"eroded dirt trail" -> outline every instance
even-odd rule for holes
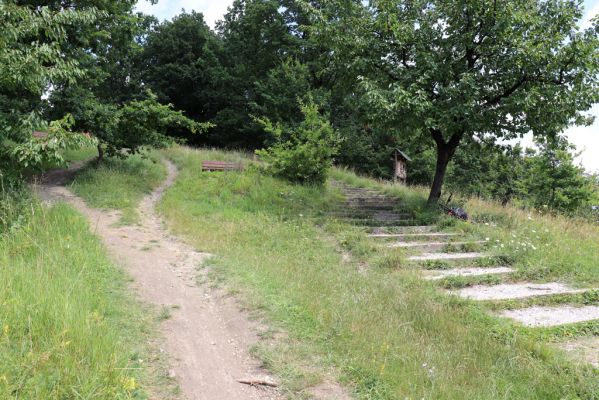
[[[171,317],[162,323],[163,341],[162,347],[168,355],[171,373],[178,382],[184,399],[195,400],[278,399],[283,397],[273,388],[242,385],[236,380],[250,378],[273,381],[260,367],[260,363],[248,354],[248,349],[258,341],[258,324],[250,321],[232,298],[220,290],[196,283],[197,267],[210,255],[197,252],[189,246],[168,233],[163,222],[153,209],[165,190],[173,184],[177,171],[173,163],[167,162],[168,174],[166,181],[142,201],[139,208],[141,223],[135,226],[117,226],[120,216],[118,212],[93,209],[63,186],[71,171],[56,172],[46,175],[35,188],[45,202],[65,201],[72,205],[89,218],[92,231],[101,237],[115,261],[126,269],[134,280],[133,286],[142,300],[160,307],[169,307]]]

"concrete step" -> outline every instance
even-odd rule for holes
[[[374,203],[379,202],[390,202],[399,203],[400,201],[399,199],[391,197],[380,195],[381,196],[373,195],[345,195],[345,201],[350,202],[370,202]]]
[[[500,313],[501,316],[507,317],[515,320],[526,326],[533,327],[549,327],[568,324],[599,320],[599,306],[586,306],[578,307],[567,305],[553,306],[548,307],[536,306],[522,309],[506,310]]]
[[[577,289],[561,283],[554,282],[545,284],[525,283],[502,284],[491,286],[479,285],[468,287],[454,291],[449,292],[462,297],[480,301],[485,300],[501,300],[516,299],[540,296],[560,294],[572,294],[585,292],[588,289]]]
[[[376,233],[370,234],[367,236],[386,243],[393,243],[394,241],[409,242],[449,242],[458,239],[462,239],[463,234],[453,233],[444,233],[433,232],[429,233]]]
[[[425,261],[448,260],[477,259],[484,258],[492,256],[486,253],[474,252],[470,252],[466,253],[424,253],[420,255],[416,256],[412,256],[407,259],[413,261]]]
[[[399,207],[397,203],[383,204],[379,204],[371,203],[373,204],[366,203],[360,204],[362,203],[352,203],[350,204],[346,203],[342,203],[338,205],[333,209],[339,210],[352,209],[357,209],[371,211],[396,211],[409,212],[409,210]]]
[[[436,231],[437,227],[433,225],[427,226],[413,224],[400,227],[394,226],[382,226],[376,227],[372,229],[371,234],[407,234],[424,233],[428,234]]]
[[[423,271],[424,279],[429,280],[439,280],[448,277],[468,277],[472,276],[495,275],[509,274],[515,271],[513,268],[507,267],[487,267],[483,268],[474,267],[470,268],[458,268],[446,270],[431,270]]]
[[[382,223],[389,227],[396,227],[413,226],[417,221],[409,219],[398,218],[396,219],[380,219],[376,218],[368,219],[362,219],[350,218],[345,220],[345,222],[356,225],[367,227],[371,227],[380,225]]]
[[[387,247],[392,248],[397,248],[416,249],[424,251],[432,251],[430,252],[438,251],[443,249],[447,246],[458,246],[475,245],[479,245],[487,243],[486,241],[466,241],[454,242],[448,241],[440,242],[429,241],[421,242],[410,241],[406,242],[399,242],[388,244]]]
[[[404,241],[415,240],[431,240],[431,241],[444,239],[449,240],[461,235],[456,233],[454,233],[428,232],[430,233],[387,233],[369,234],[368,236],[373,238],[392,239],[400,239]]]
[[[392,210],[380,210],[366,211],[358,209],[348,209],[341,211],[331,211],[326,214],[331,216],[346,217],[350,217],[358,219],[361,218],[376,218],[397,217],[406,219],[407,218],[411,218],[414,216],[412,214],[403,212],[396,212]]]

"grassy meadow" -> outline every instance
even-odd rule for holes
[[[334,169],[331,174],[333,178],[356,186],[374,188],[399,197],[408,209],[414,210],[416,217],[424,223],[436,222],[443,228],[465,233],[483,240],[488,239],[490,251],[502,256],[519,271],[519,278],[542,282],[556,280],[586,287],[599,288],[599,227],[587,220],[573,218],[511,207],[504,207],[492,201],[476,198],[459,199],[468,213],[472,222],[464,222],[454,219],[445,218],[426,210],[425,206],[428,187],[404,187],[358,176],[350,171],[342,169]]]
[[[0,234],[0,399],[144,399],[148,397],[139,384],[148,382],[149,377],[143,363],[147,350],[145,343],[151,333],[151,314],[141,308],[126,292],[126,277],[108,258],[98,238],[91,234],[84,218],[67,205],[57,205],[48,209],[30,201],[27,213],[7,231]]]
[[[67,204],[59,204],[50,208],[42,207],[24,187],[19,190],[0,190],[0,399],[149,399],[151,394],[162,399],[174,398],[175,389],[165,371],[164,356],[150,345],[155,336],[154,327],[159,318],[154,311],[138,303],[128,292],[126,274],[110,261],[99,239],[89,232],[88,221]],[[126,160],[109,160],[99,168],[89,165],[77,177],[74,186],[92,205],[118,208],[131,215],[140,198],[163,180],[165,170],[154,154],[153,160],[136,157]],[[85,161],[94,156],[95,148],[64,152],[68,162]],[[118,193],[113,187],[118,184]]]
[[[118,210],[122,212],[121,224],[135,224],[139,218],[136,209],[141,199],[164,180],[167,171],[157,152],[149,152],[129,157],[125,159],[115,158],[106,158],[101,165],[97,166],[93,163],[77,174],[70,188],[79,196],[83,198],[90,206],[98,208]]]
[[[441,294],[435,284],[421,280],[413,267],[404,261],[405,254],[399,249],[381,249],[362,230],[327,218],[322,215],[340,195],[335,189],[294,185],[263,175],[254,166],[243,172],[201,173],[201,160],[206,159],[238,160],[242,154],[175,148],[164,152],[182,170],[176,184],[168,190],[159,207],[174,232],[183,236],[199,249],[216,255],[211,261],[214,278],[240,294],[248,306],[266,317],[273,324],[275,344],[260,344],[254,351],[284,380],[284,386],[297,397],[305,396],[303,389],[332,375],[347,385],[357,398],[366,399],[495,399],[499,398],[532,399],[598,398],[599,386],[596,371],[569,363],[560,353],[540,343],[535,335],[508,322],[488,316],[483,306]],[[342,170],[334,170],[333,177],[356,185],[378,187],[387,192],[397,194],[425,220],[437,218],[423,208],[424,200],[421,193],[361,178]],[[566,265],[567,258],[561,258],[551,269],[553,275],[578,282],[591,283],[596,277],[588,259],[581,258],[584,267]],[[509,253],[523,271],[534,259],[532,253]],[[453,225],[452,229],[488,234],[487,225],[473,227],[440,220],[442,224]],[[506,241],[510,226],[505,221],[493,220],[500,239]],[[477,217],[492,213],[481,204],[473,213]],[[552,226],[555,232],[561,230],[564,237],[563,226]],[[522,229],[531,229],[526,218]],[[533,218],[530,224],[542,221]],[[277,335],[279,329],[287,334]]]

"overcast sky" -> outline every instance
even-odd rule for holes
[[[180,13],[182,9],[189,11],[193,10],[203,13],[206,21],[211,27],[215,27],[215,22],[221,19],[231,4],[233,0],[159,0],[157,5],[152,5],[148,2],[143,0],[139,0],[137,7],[139,11],[156,16],[159,20],[169,19]],[[592,126],[586,127],[574,127],[567,130],[566,134],[571,142],[575,144],[582,153],[579,160],[588,171],[599,172],[599,105],[596,105],[590,112],[597,117],[595,122]],[[599,14],[599,0],[585,0],[585,6],[586,14],[583,21],[583,26],[588,26],[591,18]],[[525,138],[523,141],[526,146],[531,144],[531,138]]]

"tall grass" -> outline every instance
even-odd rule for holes
[[[462,224],[463,228],[473,231],[481,237],[489,237],[494,244],[496,250],[509,256],[520,273],[523,279],[537,280],[541,281],[556,280],[573,283],[582,286],[599,287],[599,225],[585,220],[502,206],[493,202],[472,198],[467,201],[465,206],[471,213],[473,224]]]
[[[109,261],[99,240],[90,233],[86,221],[69,206],[59,205],[47,209],[30,202],[29,212],[24,215],[19,227],[0,235],[0,398],[5,399],[139,399],[147,397],[139,387],[142,363],[139,359],[149,329],[148,316],[125,292],[126,277]]]
[[[438,212],[426,210],[426,199],[428,188],[420,187],[408,187],[358,176],[351,171],[339,168],[332,171],[332,178],[359,186],[375,188],[400,198],[406,206],[420,216],[421,222],[437,223],[442,227],[450,226],[454,230],[461,230],[481,239],[488,239],[491,243],[490,250],[503,256],[518,269],[520,278],[536,281],[559,280],[583,286],[599,287],[599,225],[587,219],[567,217],[518,208],[514,206],[503,206],[497,202],[476,198],[463,198],[459,200],[470,215],[470,222],[466,223],[441,217]]]
[[[338,198],[334,190],[294,185],[263,175],[252,169],[245,172],[201,173],[202,159],[225,159],[239,156],[212,151],[198,151],[176,148],[165,152],[182,170],[174,187],[168,191],[159,207],[175,232],[183,235],[200,250],[215,254],[212,265],[216,274],[242,293],[250,304],[266,313],[271,321],[289,332],[290,339],[277,347],[265,346],[258,351],[268,365],[282,376],[288,388],[297,390],[318,380],[316,371],[332,367],[360,399],[495,399],[499,398],[530,399],[597,398],[599,383],[591,370],[571,365],[551,350],[522,333],[511,324],[488,316],[482,308],[473,303],[440,294],[432,283],[421,280],[411,268],[405,267],[399,250],[381,250],[376,253],[366,236],[355,229],[319,218],[310,218]],[[355,182],[359,179],[337,170],[334,178]],[[393,260],[393,268],[382,268],[384,259]],[[367,275],[361,272],[362,263],[369,267]],[[353,257],[348,261],[342,252],[350,252]],[[370,186],[378,183],[359,181]]]
[[[115,158],[108,158],[98,166],[93,163],[87,166],[84,170],[77,174],[70,188],[81,197],[92,207],[119,210],[123,213],[121,222],[125,224],[132,224],[138,221],[139,217],[136,210],[140,200],[154,188],[162,182],[166,175],[166,170],[158,153],[151,152],[140,155],[135,155],[125,159]]]

